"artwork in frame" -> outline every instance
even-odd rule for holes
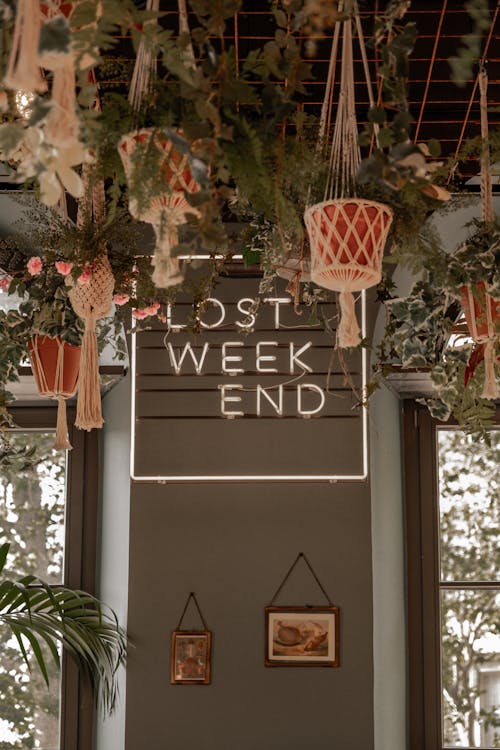
[[[311,606],[299,607],[270,606],[265,608],[266,618],[266,653],[265,662],[266,666],[311,667],[339,667],[339,609],[334,606]]]
[[[182,630],[172,631],[171,644],[171,684],[182,684],[205,685],[210,684],[211,674],[211,632],[207,630],[192,631]]]

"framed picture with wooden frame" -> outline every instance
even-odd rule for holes
[[[196,685],[209,685],[211,678],[211,653],[212,635],[209,630],[177,630],[172,632],[171,641],[171,684]]]
[[[269,606],[265,608],[265,630],[266,642],[265,665],[271,667],[339,667],[339,607],[327,606]]]

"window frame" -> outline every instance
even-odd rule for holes
[[[65,506],[65,540],[63,574],[63,584],[74,589],[81,589],[95,595],[96,578],[99,482],[99,430],[88,432],[74,428],[74,424],[75,408],[68,405],[68,431],[73,450],[68,452],[67,462]],[[75,662],[63,651],[61,669],[60,750],[67,748],[74,750],[92,750],[94,730],[94,701],[89,681],[80,674]],[[40,430],[56,431],[57,407],[49,405],[13,405],[9,410],[19,431]]]
[[[404,530],[405,538],[407,599],[406,604],[408,649],[407,666],[408,722],[408,750],[447,750],[442,738],[440,593],[441,587],[439,549],[439,504],[437,428],[458,426],[453,422],[442,423],[432,418],[427,408],[412,400],[405,400],[403,406],[404,486]],[[495,423],[500,425],[500,408],[497,407]],[[460,750],[475,750],[463,746]]]

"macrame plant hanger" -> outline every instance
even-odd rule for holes
[[[484,346],[485,379],[482,397],[490,399],[498,399],[500,395],[495,371],[496,361],[496,350],[499,340],[499,335],[496,329],[496,323],[500,315],[500,302],[487,293],[483,283],[462,287],[462,303],[469,328],[470,334],[476,344]],[[482,222],[491,223],[494,217],[493,213],[492,184],[489,150],[488,116],[487,111],[487,95],[488,77],[486,69],[483,65],[479,73],[481,136],[482,143],[481,162],[481,202]]]
[[[68,295],[75,312],[85,323],[85,330],[82,340],[82,345],[76,416],[75,425],[79,428],[89,431],[94,428],[101,428],[103,424],[100,389],[98,349],[96,330],[96,322],[110,313],[112,307],[114,284],[114,276],[105,250],[94,262],[89,270],[90,277],[87,283],[74,283]],[[83,181],[85,186],[84,197],[79,203],[77,219],[77,225],[81,227],[87,218],[98,224],[103,221],[105,206],[104,184],[100,181],[91,188],[89,182],[88,168],[84,167]]]
[[[51,339],[47,342],[57,350],[55,368],[52,378],[47,377],[45,357],[42,348],[44,344],[49,337],[36,335],[30,340],[29,351],[33,372],[37,385],[40,394],[58,400],[57,412],[56,433],[54,446],[55,450],[71,450],[72,446],[69,440],[67,422],[66,400],[74,395],[77,389],[80,354],[79,348],[69,345],[59,337]],[[71,369],[75,374],[72,378],[68,376],[70,357],[73,365]],[[64,355],[69,351],[69,356]],[[51,353],[49,349],[49,358]]]
[[[183,278],[179,260],[172,256],[172,248],[178,244],[178,227],[186,222],[186,214],[200,215],[187,201],[184,194],[197,192],[200,188],[191,171],[187,154],[181,153],[165,134],[146,127],[123,136],[118,147],[132,195],[129,200],[129,210],[133,217],[153,225],[156,241],[152,264],[154,268],[152,279],[157,287],[164,288],[181,283]],[[139,181],[135,173],[139,147],[148,152],[151,145],[157,152],[157,169],[166,183],[164,191],[155,189],[144,200],[145,206],[133,196],[134,186]],[[156,71],[156,60],[145,42],[141,40],[134,68],[128,100],[136,113],[140,110],[145,96],[150,87],[151,75]],[[178,0],[180,34],[189,33],[185,0]],[[195,61],[193,48],[188,44],[184,62],[187,67],[194,67]],[[147,10],[159,11],[159,0],[147,0]],[[147,177],[146,183],[140,186],[143,191],[147,184]]]
[[[311,277],[314,282],[339,293],[340,321],[337,333],[337,345],[342,348],[356,346],[361,342],[359,326],[356,319],[354,292],[368,288],[380,282],[383,252],[392,221],[392,212],[388,205],[356,198],[356,176],[361,161],[355,105],[353,57],[353,24],[355,23],[362,57],[370,104],[374,105],[373,94],[357,0],[348,0],[339,4],[339,10],[345,14],[345,20],[336,23],[334,31],[328,76],[320,123],[319,143],[327,143],[336,67],[342,25],[342,42],[340,84],[337,108],[331,144],[328,172],[323,202],[306,208],[304,219],[311,247]]]
[[[57,348],[57,358],[53,382],[47,378],[44,358],[40,350],[40,343],[47,337],[35,336],[29,346],[33,372],[40,394],[57,399],[58,404],[57,411],[56,433],[54,446],[55,450],[71,450],[72,446],[70,442],[68,433],[66,400],[74,396],[78,387],[78,375],[80,367],[80,348],[69,345],[59,337],[52,340]],[[62,221],[67,222],[68,218],[66,195],[63,190],[57,206],[58,212]],[[66,371],[69,367],[70,357],[72,362],[75,363],[76,377],[70,378]]]

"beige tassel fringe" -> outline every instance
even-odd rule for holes
[[[97,338],[95,328],[96,323],[95,318],[86,318],[86,329],[82,341],[76,418],[75,423],[76,427],[89,431],[95,428],[101,428],[104,422],[102,418],[99,373]]]
[[[37,56],[41,25],[40,0],[18,0],[12,46],[6,73],[3,82],[7,88],[29,92],[44,92],[47,88],[46,83],[42,76]]]
[[[58,395],[57,398],[58,402],[57,417],[56,434],[54,448],[57,450],[72,450],[72,446],[69,440],[68,434],[66,400],[62,395]]]
[[[357,322],[355,311],[355,301],[352,292],[341,292],[339,296],[340,310],[340,322],[337,333],[337,345],[341,348],[356,347],[361,343],[361,339],[359,326]]]

